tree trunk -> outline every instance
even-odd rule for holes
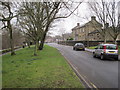
[[[104,43],[106,43],[107,42],[106,37],[106,31],[103,38],[104,38]]]
[[[117,41],[115,39],[115,43],[117,46]]]
[[[44,43],[46,35],[46,32],[45,32],[41,40],[40,47],[39,45],[39,50],[43,50]]]
[[[30,42],[28,45],[28,48],[30,48]]]
[[[10,43],[11,51],[11,55],[15,55],[14,46],[13,38],[12,31],[12,27],[10,21],[7,21],[8,26],[10,35]]]
[[[104,39],[104,43],[106,43],[107,42],[105,37]]]
[[[118,38],[114,38],[114,42],[117,46],[117,42],[116,39]]]
[[[27,43],[28,48],[30,48],[30,42],[28,40]]]
[[[35,45],[34,52],[34,56],[37,56],[37,44],[38,44],[36,40]]]
[[[39,40],[37,40],[37,48],[39,51]]]

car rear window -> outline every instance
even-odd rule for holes
[[[84,45],[82,43],[78,43],[75,45]]]
[[[106,49],[115,50],[117,48],[116,45],[110,45],[106,46]]]

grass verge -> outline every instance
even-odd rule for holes
[[[45,45],[45,47],[43,51],[38,51],[38,56],[33,56],[33,48],[28,48],[22,49],[16,52],[17,55],[13,56],[10,56],[10,54],[7,54],[2,57],[2,84],[3,88],[83,88],[83,87],[78,78],[66,61],[62,55],[60,54],[58,50],[52,47]]]
[[[88,49],[94,49],[98,46],[91,46],[93,47],[88,47]]]

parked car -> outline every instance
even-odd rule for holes
[[[114,44],[100,44],[96,47],[98,48],[95,48],[95,51],[93,53],[93,57],[100,57],[101,60],[109,58],[115,58],[113,59],[118,60],[118,46]]]
[[[84,44],[80,43],[76,43],[73,47],[73,50],[81,50],[85,51],[85,47]]]

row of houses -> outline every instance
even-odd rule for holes
[[[81,24],[77,23],[77,27],[76,25],[72,30],[72,37],[73,37],[75,41],[89,41],[87,40],[92,41],[102,41],[103,39],[102,34],[101,36],[100,32],[103,26],[102,25],[102,24],[97,21],[95,16],[92,16],[90,21],[84,24],[85,25],[79,25]],[[112,40],[112,38],[109,34],[108,32],[106,35],[106,40]]]
[[[86,23],[82,25],[79,24],[81,23],[77,23],[77,25],[71,29],[72,31],[72,33],[66,33],[61,35],[63,36],[58,36],[54,37],[54,40],[53,39],[53,38],[49,41],[64,41],[70,40],[79,41],[103,41],[104,39],[102,35],[101,36],[101,31],[103,28],[102,24],[97,21],[95,16],[93,16],[92,15],[91,20]],[[114,31],[109,27],[108,27],[105,38],[106,38],[106,41],[113,41],[113,39],[110,34],[111,33]],[[117,40],[120,40],[120,35],[118,35]],[[114,33],[113,34],[114,36]]]
[[[101,32],[102,28],[103,28],[102,24],[97,21],[95,16],[92,16],[90,21],[89,21],[86,23],[82,25],[79,24],[81,23],[77,23],[77,25],[73,28],[72,29],[72,33],[67,33],[62,35],[64,41],[68,39],[69,38],[73,38],[74,41],[103,41],[103,37],[100,32]],[[112,31],[111,29],[107,29],[106,38],[107,41],[112,41],[113,39],[109,33],[109,32],[113,32]],[[120,40],[120,35],[118,35],[117,40]]]

